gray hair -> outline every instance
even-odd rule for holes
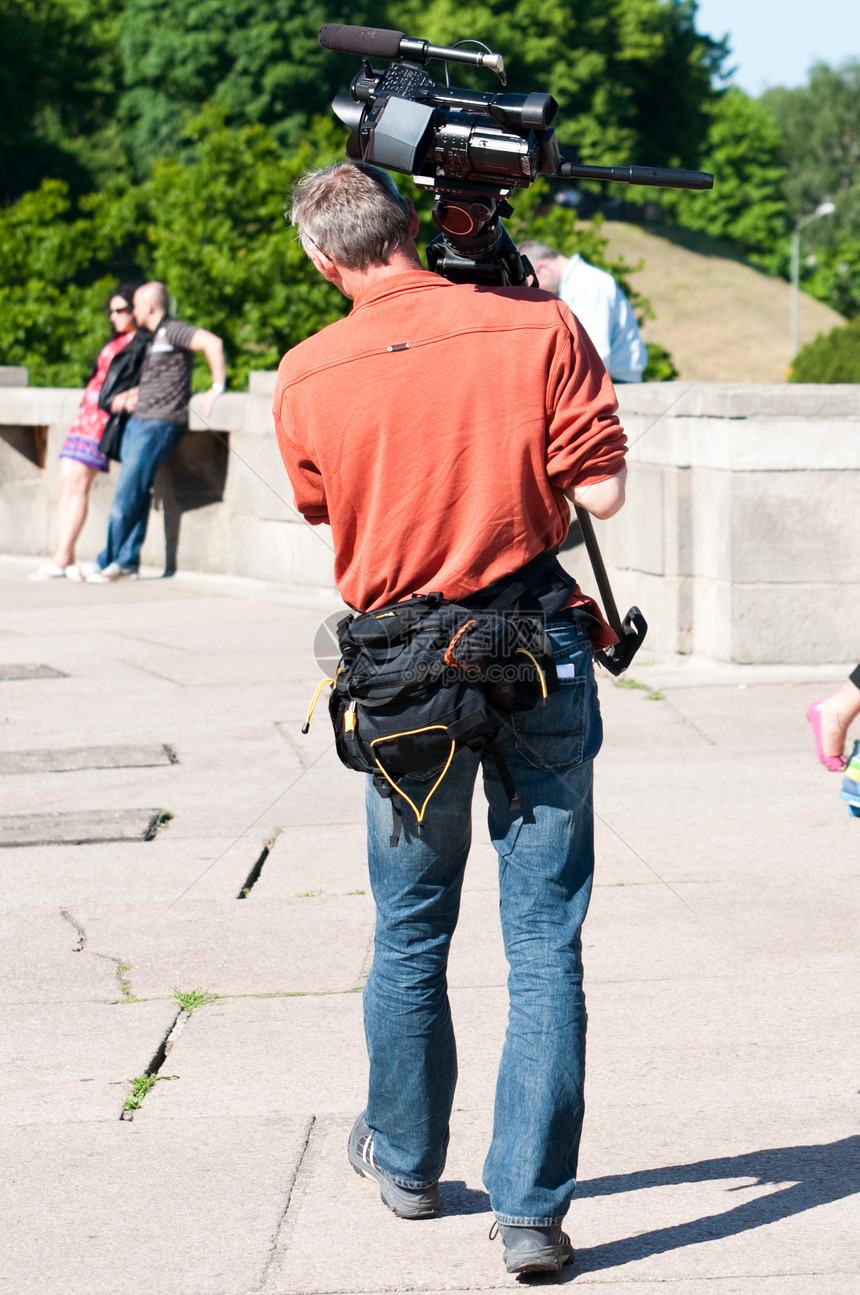
[[[540,261],[551,260],[562,255],[557,250],[542,242],[532,240],[528,240],[518,244],[518,251],[521,256],[526,256],[533,266]]]
[[[296,184],[287,217],[297,229],[304,248],[315,247],[346,269],[364,271],[375,265],[387,264],[393,252],[411,236],[408,205],[387,173],[364,163],[340,162],[302,177]]]

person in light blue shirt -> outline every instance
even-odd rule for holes
[[[536,241],[526,241],[519,246],[520,254],[528,258],[537,275],[539,286],[558,295],[583,324],[614,383],[638,383],[642,381],[648,357],[630,302],[611,274],[589,264],[578,253],[568,259],[547,245]]]

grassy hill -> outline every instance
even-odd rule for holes
[[[699,233],[672,227],[643,227],[619,222],[606,222],[603,227],[612,255],[622,255],[629,264],[644,262],[643,268],[630,276],[631,283],[650,301],[657,318],[647,321],[642,330],[646,340],[663,344],[672,356],[681,378],[707,381],[776,383],[786,381],[790,363],[789,317],[790,287],[785,281],[769,276],[745,263],[730,247]],[[801,345],[844,321],[835,311],[805,294],[800,293],[799,328]]]

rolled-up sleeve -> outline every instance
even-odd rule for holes
[[[617,401],[611,381],[589,336],[569,310],[563,308],[566,329],[560,329],[548,387],[547,430],[547,471],[554,484],[564,491],[610,478],[620,471],[624,462],[627,440],[617,414]]]

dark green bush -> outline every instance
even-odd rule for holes
[[[795,358],[788,380],[797,383],[860,383],[860,319],[845,325],[836,327],[827,334],[821,334],[801,349]]]

